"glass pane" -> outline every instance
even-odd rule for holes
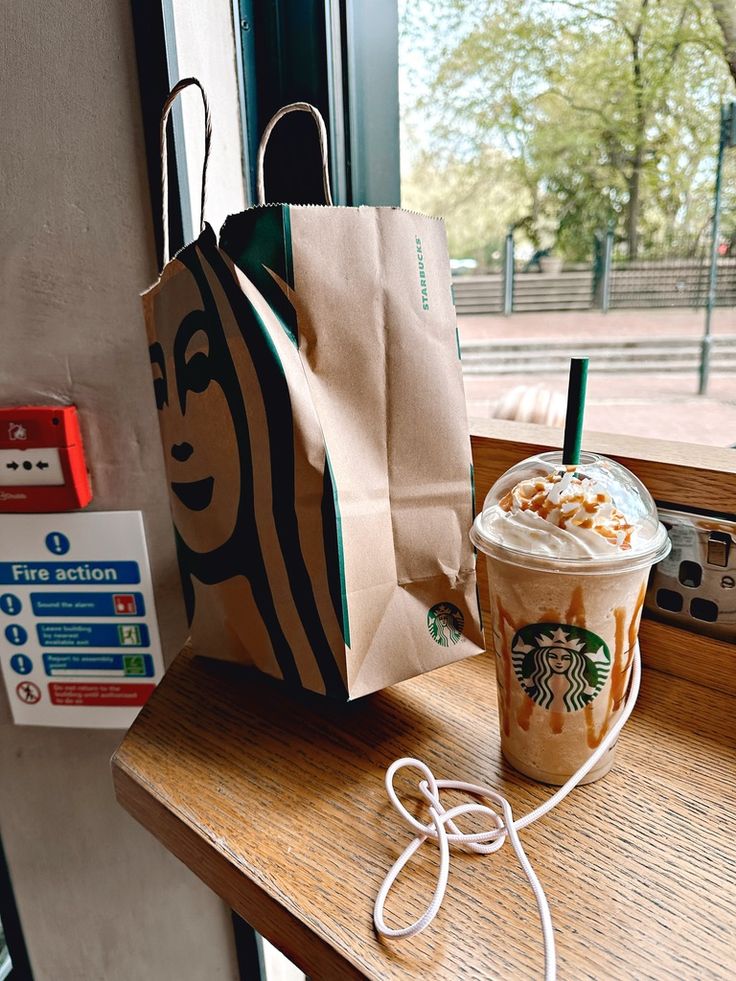
[[[0,922],[0,981],[4,981],[10,973],[12,969],[12,964],[7,946],[4,932],[2,922]]]
[[[591,357],[586,424],[588,429],[728,446],[736,443],[736,151],[730,147],[731,116],[721,131],[721,107],[736,96],[725,52],[726,46],[710,0],[586,0],[400,0],[400,56],[402,205],[446,218],[470,415],[560,424],[568,365],[573,354]],[[712,221],[719,142],[723,142],[721,210],[716,240],[710,368],[706,395],[698,394],[711,265]]]
[[[305,981],[305,975],[294,965],[277,949],[262,937],[262,944],[266,981]]]

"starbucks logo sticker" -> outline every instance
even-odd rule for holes
[[[464,616],[458,607],[448,602],[441,602],[429,609],[427,616],[427,626],[431,637],[439,645],[445,647],[456,644],[461,639],[464,622]]]
[[[594,700],[605,684],[610,670],[611,658],[609,648],[599,636],[581,627],[554,623],[539,623],[525,626],[516,633],[512,642],[512,656],[515,673],[524,691],[535,703],[548,710],[576,712]]]

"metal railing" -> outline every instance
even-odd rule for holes
[[[613,257],[612,235],[604,233],[601,238],[600,254],[593,263],[565,264],[560,272],[525,272],[513,259],[513,245],[507,239],[503,271],[484,275],[460,275],[453,280],[457,314],[504,314],[556,310],[597,310],[678,308],[705,309],[709,298],[710,267],[706,250],[687,258],[665,256],[630,261]],[[718,307],[736,307],[736,258],[722,257],[717,260],[713,304]]]

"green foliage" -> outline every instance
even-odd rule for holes
[[[447,225],[450,254],[454,256],[474,258],[483,266],[493,266],[501,252],[507,228],[515,219],[519,204],[517,195],[505,176],[506,159],[500,152],[486,149],[470,160],[450,159],[442,169],[438,168],[432,153],[426,150],[419,151],[410,172],[402,179],[402,207],[445,218]]]
[[[588,257],[594,232],[613,220],[618,236],[644,251],[660,250],[676,240],[697,243],[709,223],[720,102],[735,95],[724,55],[724,41],[707,0],[415,0],[402,8],[402,60],[404,125],[405,193],[411,207],[447,215],[453,253],[478,255],[500,240],[508,223],[518,225],[535,248],[554,248],[570,260]],[[736,206],[734,191],[725,207]]]

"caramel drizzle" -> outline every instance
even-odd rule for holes
[[[504,626],[508,625],[511,630],[511,637],[516,632],[516,628],[511,618],[499,600],[497,600],[498,624],[498,630],[501,650],[500,652],[504,670],[503,675],[504,679],[503,696],[501,703],[501,723],[505,736],[510,735],[510,714],[512,661],[508,637]]]
[[[535,704],[531,696],[525,693],[526,697],[522,701],[517,714],[517,723],[523,730],[528,731]]]
[[[506,512],[511,512],[515,506],[514,494],[518,494],[521,510],[534,512],[545,520],[549,520],[554,511],[558,512],[555,522],[562,530],[567,529],[568,524],[595,531],[613,545],[623,550],[631,549],[634,526],[629,523],[623,513],[614,505],[611,497],[605,492],[596,493],[595,500],[589,500],[586,496],[582,480],[577,478],[578,489],[568,493],[558,502],[549,501],[549,492],[562,478],[562,473],[555,473],[533,481],[521,482],[517,487],[507,492],[499,502],[499,507]],[[593,519],[603,503],[611,506],[607,522],[599,523]],[[579,518],[579,511],[592,517]]]
[[[640,589],[633,615],[626,631],[625,622],[626,612],[624,608],[614,609],[615,627],[615,649],[606,715],[598,732],[596,732],[593,717],[593,706],[590,702],[584,709],[586,725],[588,746],[593,749],[599,746],[607,731],[612,717],[620,708],[625,698],[629,672],[633,659],[634,645],[636,641],[638,624],[644,603],[646,588],[646,581]],[[625,650],[625,638],[626,634],[628,638],[628,649]]]

